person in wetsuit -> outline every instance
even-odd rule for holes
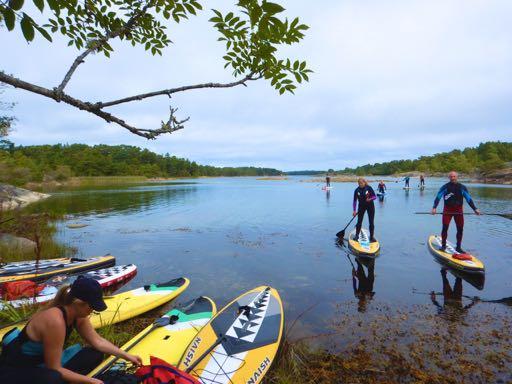
[[[403,179],[405,182],[405,188],[409,188],[410,186],[410,178],[411,177],[407,176]]]
[[[375,209],[374,200],[376,199],[376,195],[372,187],[368,185],[367,181],[363,178],[358,178],[358,187],[354,190],[353,205],[353,216],[358,216],[358,220],[356,226],[356,232],[354,240],[357,241],[360,233],[365,212],[368,213],[370,237],[370,242],[376,242],[374,235],[374,223]]]
[[[460,253],[464,253],[461,246],[463,235],[464,220],[463,211],[463,201],[466,200],[467,202],[477,215],[480,215],[480,212],[476,206],[467,189],[464,185],[458,182],[458,176],[457,172],[453,171],[449,173],[449,180],[451,181],[442,186],[436,196],[431,213],[436,215],[438,203],[442,200],[444,201],[444,206],[442,218],[442,243],[441,250],[445,251],[449,225],[453,216],[456,225],[457,231],[456,237],[457,241],[456,246],[456,251]]]
[[[330,183],[331,179],[329,175],[327,173],[326,178],[326,187],[330,187]]]
[[[2,340],[2,352],[0,356],[0,383],[35,384],[58,384],[70,382],[100,384],[104,381],[85,376],[93,369],[103,361],[104,353],[119,357],[138,365],[142,364],[141,358],[123,351],[99,335],[93,328],[88,316],[94,311],[104,311],[107,307],[102,297],[102,288],[96,280],[87,277],[79,276],[71,286],[66,285],[61,288],[47,308],[34,314],[22,330],[15,328],[6,334]],[[81,348],[79,344],[63,349],[63,347],[74,327],[82,337],[91,347]]]
[[[382,194],[384,194],[387,188],[383,180],[381,180],[378,185],[378,192]]]
[[[423,174],[421,174],[420,177],[420,188],[424,188],[425,186],[425,179]]]

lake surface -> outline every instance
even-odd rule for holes
[[[325,331],[339,315],[341,304],[345,312],[356,314],[379,312],[383,307],[425,305],[426,310],[436,314],[439,310],[426,293],[433,291],[441,292],[443,285],[440,268],[428,251],[426,243],[429,234],[440,233],[441,216],[415,215],[415,211],[429,211],[442,179],[427,179],[427,187],[423,192],[416,188],[416,180],[412,181],[413,190],[405,193],[401,183],[388,182],[388,193],[382,202],[376,201],[376,236],[381,242],[382,250],[374,265],[374,282],[366,281],[367,294],[354,293],[353,266],[358,267],[354,257],[348,258],[344,251],[335,245],[335,233],[345,226],[351,215],[354,183],[333,183],[334,189],[329,193],[323,191],[320,184],[306,181],[308,177],[292,177],[287,180],[267,181],[250,178],[223,178],[199,179],[131,186],[57,192],[49,199],[33,206],[33,210],[51,210],[72,215],[67,221],[59,223],[58,240],[78,248],[80,255],[86,257],[110,253],[116,256],[118,264],[135,263],[138,267],[138,275],[124,289],[183,276],[191,278],[191,285],[179,300],[205,295],[212,297],[220,307],[242,292],[258,285],[270,284],[278,289],[285,303],[286,317],[289,324],[301,315],[294,332],[296,336],[317,334]],[[482,291],[463,280],[463,305],[467,305],[473,296],[493,300],[512,296],[512,221],[500,217],[486,216],[481,217],[467,216],[463,246],[481,259],[486,265],[485,285]],[[468,189],[482,212],[512,212],[512,187],[470,184]],[[511,306],[481,302],[466,311],[512,312]],[[70,222],[87,223],[87,227],[80,229],[67,229],[65,224]],[[448,239],[455,240],[455,226],[452,222]],[[447,278],[453,287],[455,277],[448,273]],[[436,299],[442,304],[442,295]]]

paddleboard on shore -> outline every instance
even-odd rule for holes
[[[358,240],[354,240],[356,232],[355,228],[350,234],[348,241],[349,248],[356,256],[369,257],[376,257],[380,250],[380,244],[378,241],[374,242],[370,242],[370,236],[368,230],[362,228],[360,232]]]
[[[216,313],[216,305],[209,297],[200,297],[183,304],[165,313],[160,321],[168,322],[166,326],[156,327],[150,325],[121,347],[122,350],[141,357],[144,365],[150,364],[150,355],[159,358],[174,366],[177,366],[185,350],[193,340],[201,329],[207,324]],[[101,364],[88,375],[91,376],[101,378],[104,373],[111,370],[121,371],[129,373],[135,369],[130,362],[122,359],[117,359],[114,357],[110,357]]]
[[[20,298],[12,300],[5,300],[8,304],[16,308],[26,305],[33,305],[46,303],[54,298],[59,288],[63,285],[68,284],[72,284],[78,275],[57,275],[46,281],[37,285],[34,290],[39,292],[35,296]],[[127,265],[121,265],[84,273],[83,276],[97,280],[104,291],[112,291],[114,287],[118,288],[127,282],[135,276],[138,268],[132,263]],[[4,309],[5,305],[0,302],[0,310]],[[12,283],[5,283],[6,286]]]
[[[117,323],[132,318],[156,308],[172,300],[182,293],[189,286],[189,279],[181,277],[162,284],[152,284],[132,290],[103,298],[107,306],[106,310],[98,313],[94,312],[90,316],[91,325],[95,328],[100,328],[104,326]],[[26,320],[10,324],[0,330],[0,341],[5,334],[15,327],[22,329],[26,324]]]
[[[284,315],[282,303],[278,293],[275,289],[267,286],[260,286],[243,294],[224,307],[196,336],[186,350],[177,368],[188,372],[202,384],[260,383],[272,364],[278,350],[283,335]]]
[[[8,263],[0,265],[0,284],[7,282],[23,280],[30,280],[36,282],[44,281],[53,276],[63,274],[75,274],[87,271],[113,266],[115,263],[115,257],[110,255],[89,258],[88,259],[70,258],[53,259],[34,261],[27,261]]]
[[[470,273],[484,273],[485,269],[484,264],[476,257],[468,253],[458,253],[452,243],[447,241],[445,250],[441,250],[442,242],[441,236],[435,235],[431,235],[428,240],[428,247],[433,256],[441,263],[455,269]]]

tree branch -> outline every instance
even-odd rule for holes
[[[107,33],[101,38],[90,43],[90,47],[76,58],[67,72],[59,86],[54,89],[57,94],[61,94],[69,82],[74,73],[80,64],[82,64],[87,56],[91,53],[98,50],[100,48],[110,39],[115,38],[124,33],[131,30],[137,20],[146,13],[149,8],[154,5],[154,1],[148,1],[144,7],[139,12],[135,12],[132,16],[124,25],[124,26],[115,31],[111,31]]]
[[[109,123],[113,122],[121,126],[136,135],[149,139],[154,139],[159,135],[165,133],[170,133],[184,128],[183,123],[189,120],[188,118],[180,121],[174,115],[176,109],[171,109],[170,119],[165,123],[163,121],[159,129],[142,129],[129,125],[123,120],[107,112],[103,111],[94,104],[74,98],[62,92],[58,94],[56,90],[52,90],[33,84],[27,82],[12,76],[6,74],[0,70],[0,82],[8,84],[14,87],[26,90],[30,92],[38,94],[54,100],[58,102],[63,102],[82,110],[87,111],[101,118]]]
[[[262,75],[255,76],[252,72],[243,78],[237,81],[229,83],[207,83],[185,86],[146,93],[120,99],[108,102],[99,102],[94,105],[98,108],[103,108],[121,104],[134,101],[139,101],[147,98],[164,95],[170,96],[175,93],[196,89],[209,88],[227,88],[234,87],[240,85],[246,86],[246,82],[260,79]]]

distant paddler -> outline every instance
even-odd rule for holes
[[[326,188],[330,188],[331,178],[329,174],[327,174],[326,177]]]
[[[405,181],[405,185],[404,188],[410,188],[410,176],[405,176],[407,177],[404,177],[403,181]]]
[[[367,212],[369,221],[370,242],[376,242],[374,235],[374,223],[375,209],[374,200],[376,199],[376,195],[373,189],[364,178],[358,178],[358,187],[354,190],[353,205],[353,217],[358,216],[358,220],[356,226],[356,231],[354,241],[358,241],[365,212]]]
[[[421,189],[425,188],[425,178],[423,174],[421,174],[420,177],[420,188],[423,188]]]
[[[442,243],[441,250],[445,251],[448,233],[448,229],[453,216],[457,229],[457,233],[456,237],[457,241],[456,246],[456,251],[460,253],[466,253],[462,250],[461,246],[463,235],[464,222],[463,209],[463,201],[466,200],[469,205],[477,215],[481,214],[479,210],[476,206],[467,189],[464,185],[458,182],[458,173],[452,170],[449,174],[450,181],[441,187],[435,199],[431,212],[434,216],[437,211],[437,207],[442,198],[444,202],[444,206],[442,218]]]
[[[387,188],[383,180],[380,180],[379,184],[378,185],[378,193],[383,195],[383,193],[384,195]]]

